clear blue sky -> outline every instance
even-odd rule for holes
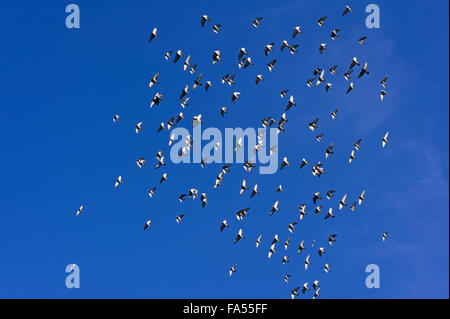
[[[0,298],[289,298],[290,289],[307,281],[320,280],[322,298],[448,298],[449,284],[448,58],[448,1],[376,1],[381,10],[381,29],[368,29],[364,26],[366,1],[291,1],[276,1],[76,1],[81,11],[81,29],[65,28],[65,1],[1,1],[0,6],[0,107],[1,165],[0,208]],[[190,55],[205,79],[216,84],[206,95],[202,87],[192,95],[183,126],[188,127],[192,116],[202,112],[206,127],[256,127],[265,116],[280,117],[286,103],[278,94],[287,87],[295,97],[298,107],[289,111],[286,131],[279,136],[280,157],[287,156],[293,165],[275,175],[246,174],[240,165],[233,165],[220,191],[211,189],[221,165],[166,165],[170,181],[160,186],[158,182],[163,170],[154,170],[156,151],[167,150],[168,132],[155,133],[159,124],[182,110],[177,97],[185,84],[192,84],[193,76],[163,58],[164,51],[181,49]],[[338,198],[347,192],[351,204],[364,188],[367,199],[355,214],[347,209],[326,222],[312,214],[312,193],[336,189]],[[305,84],[315,67],[328,67],[339,65],[332,90],[327,95],[322,88],[308,89]],[[342,75],[354,55],[369,63],[370,75],[355,81],[355,91],[345,96],[346,83]],[[320,179],[313,177],[310,168],[298,169],[301,156],[321,161],[329,143],[336,142],[334,157],[326,161],[327,175]],[[272,259],[266,259],[269,242],[277,232],[282,241],[291,235],[290,263],[282,266],[282,244]],[[381,269],[381,289],[365,288],[365,266],[376,263]],[[179,204],[177,196],[193,187],[207,193],[209,205],[203,210],[198,199]],[[65,288],[66,264],[77,263],[81,271],[81,289]],[[278,50],[282,40],[292,41],[292,32],[295,25],[301,25],[304,33],[293,42],[300,45],[296,56]],[[244,176],[251,187],[258,182],[262,195],[250,200],[248,194],[238,197],[239,186]],[[238,71],[236,57],[240,47],[246,47],[256,66]],[[298,219],[298,205],[307,202],[309,214],[298,226],[293,236],[288,233],[287,224]],[[296,245],[305,238],[313,263],[306,274],[303,265],[305,255],[296,255]],[[323,142],[317,143],[306,124],[318,116],[320,129],[325,133]],[[357,160],[349,166],[346,162],[354,140],[364,139]],[[236,73],[236,85],[231,88],[218,83],[224,73]],[[385,102],[379,101],[379,81],[387,74],[389,78]],[[164,94],[165,102],[150,111],[149,103],[156,90]],[[250,205],[250,216],[238,224],[234,212]],[[224,62],[211,66],[212,50],[221,50]],[[272,56],[264,57],[263,48],[270,41],[278,44]],[[160,87],[148,90],[148,81],[159,70]],[[232,106],[229,95],[236,89],[242,92],[241,101]],[[269,217],[269,209],[277,198],[280,202],[280,214]],[[161,36],[149,44],[146,39],[156,25]],[[237,245],[231,244],[241,226],[246,238]],[[212,21],[204,30],[200,26],[201,14],[208,14]],[[325,239],[331,233],[338,233],[336,245],[330,248]],[[328,37],[333,28],[341,28],[341,37],[334,42]],[[381,150],[381,137],[390,130],[390,145]],[[223,120],[217,112],[220,106],[230,106],[230,113]],[[266,64],[277,57],[277,70],[269,74]],[[144,120],[144,131],[136,137],[133,125]],[[143,155],[149,162],[140,170],[134,160]],[[147,189],[158,183],[156,198],[148,198]],[[117,175],[123,175],[125,183],[115,190],[113,185]],[[232,226],[221,234],[218,230],[222,218]],[[327,247],[327,254],[320,259],[316,252],[317,245]],[[264,17],[259,30],[251,25],[253,17]],[[329,49],[321,56],[317,51],[321,42],[328,43]],[[352,15],[340,16],[347,2],[353,9]],[[222,32],[217,35],[210,29],[213,23],[222,24]],[[328,16],[324,29],[317,26],[317,17]],[[230,278],[227,269],[236,262],[239,270]],[[328,114],[338,106],[339,118],[333,122]],[[147,218],[154,222],[151,231],[142,231]],[[255,239],[262,232],[263,246],[255,249]],[[390,229],[390,239],[382,244],[381,233]],[[255,74],[263,74],[265,81],[255,86]],[[326,262],[334,267],[328,275],[321,268]],[[175,215],[186,214],[183,224],[176,224]],[[361,47],[356,40],[366,34],[367,44]],[[273,193],[280,182],[286,190],[280,194]],[[74,217],[80,204],[85,208],[82,216]],[[122,118],[113,126],[112,118],[117,112]],[[285,284],[282,276],[292,274],[291,283]],[[317,243],[313,251],[309,245],[313,238]],[[325,209],[331,204],[322,200]]]

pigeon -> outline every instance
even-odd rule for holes
[[[336,238],[337,234],[333,234],[328,237],[328,242],[330,246],[335,242],[336,242],[335,236]]]
[[[306,206],[305,204],[301,204],[299,207],[300,215],[300,221],[303,220],[304,216],[308,215],[307,214],[306,210]]]
[[[150,88],[155,84],[159,84],[158,80],[159,74],[159,72],[157,72],[150,81],[148,85],[148,88]]]
[[[315,299],[320,296],[319,295],[320,288],[319,288],[314,292],[313,299]]]
[[[271,245],[275,245],[276,243],[280,241],[277,234],[276,235],[275,233],[274,238],[271,243]]]
[[[195,74],[196,72],[196,70],[197,64],[194,64],[189,70],[190,74]]]
[[[165,123],[163,122],[161,122],[159,128],[158,126],[157,132],[158,132],[162,131],[165,127]]]
[[[340,29],[334,29],[333,31],[332,29],[331,35],[331,39],[334,40],[338,37],[339,37],[338,31],[339,33]]]
[[[380,83],[385,89],[387,86],[387,82],[388,76],[385,76],[380,82]]]
[[[220,30],[221,25],[220,24],[216,24],[214,25],[213,26],[213,32],[217,34],[218,33],[222,30]]]
[[[230,268],[229,272],[230,278],[231,276],[235,271],[236,273],[236,270],[237,264],[235,264]]]
[[[208,16],[207,15],[203,15],[201,18],[201,24],[203,28],[206,22],[210,22],[210,20]]]
[[[262,235],[258,235],[260,236],[257,238],[256,244],[256,248],[258,248],[261,243],[261,241]]]
[[[347,81],[351,79],[351,74],[353,71],[353,69],[352,69],[348,70],[348,71],[344,73],[344,77],[346,80]]]
[[[324,79],[325,73],[325,72],[323,69],[320,73],[316,82],[316,86],[320,85],[323,82],[325,82],[325,77]]]
[[[146,161],[144,158],[138,158],[136,161],[137,164],[139,168],[142,168],[144,165]]]
[[[285,250],[287,250],[290,245],[290,238],[287,238],[287,239],[284,244]]]
[[[164,96],[158,92],[157,92],[153,98],[151,104],[150,103],[150,108],[151,108],[155,105],[159,105],[160,102],[163,101],[162,97]]]
[[[388,232],[390,231],[385,231],[382,235],[382,239],[383,243],[387,238],[388,240]]]
[[[189,94],[188,88],[190,87],[187,84],[182,91],[179,98],[180,100],[184,98],[185,96]]]
[[[240,240],[244,238],[243,234],[242,229],[240,229],[234,241],[234,245],[235,244]]]
[[[264,81],[264,78],[263,80],[262,75],[257,75],[256,77],[255,84],[256,82],[256,86],[260,81]]]
[[[358,152],[360,149],[360,144],[362,139],[358,139],[353,145]]]
[[[186,59],[183,66],[183,70],[186,71],[188,67],[190,67],[191,66],[190,61],[191,56],[189,55]]]
[[[173,52],[174,51],[169,51],[165,53],[164,56],[166,60],[169,60],[171,55]]]
[[[268,259],[270,259],[272,255],[276,253],[275,248],[275,244],[272,244],[269,250],[268,255]]]
[[[343,11],[342,16],[344,16],[348,13],[350,12],[351,14],[352,12],[351,8],[347,5],[346,6],[344,12]]]
[[[176,53],[175,57],[174,58],[174,63],[175,63],[182,57],[184,57],[181,50],[178,50]]]
[[[272,48],[274,45],[274,43],[269,43],[271,44],[267,44],[265,47],[265,50],[264,51],[266,56],[268,56],[269,53],[273,51]]]
[[[360,66],[360,64],[357,59],[356,57],[353,57],[352,61],[349,67],[350,70],[353,69],[354,66],[356,65]]]
[[[316,192],[315,194],[314,192],[313,199],[313,203],[316,204],[317,200],[321,200],[322,198],[320,196],[320,192]]]
[[[114,186],[115,188],[119,186],[119,185],[123,183],[122,178],[122,176],[119,176],[116,181]]]
[[[238,194],[242,195],[246,189],[247,191],[248,189],[248,187],[246,185],[246,180],[244,179],[241,185],[240,193]]]
[[[297,252],[297,254],[298,254],[302,253],[300,252],[306,249],[304,246],[304,241],[303,239],[299,245]]]
[[[83,205],[81,205],[78,210],[77,209],[76,216],[77,216],[81,214],[83,210]]]
[[[251,194],[250,197],[251,199],[254,195],[259,194],[260,194],[258,190],[258,186],[256,183],[255,186],[254,186]]]
[[[334,195],[335,191],[333,190],[329,190],[326,195],[327,199],[330,200],[331,200],[331,199]]]
[[[211,64],[215,65],[217,62],[221,61],[221,51],[219,50],[217,50],[213,52],[213,63]]]
[[[310,165],[309,164],[305,158],[302,158],[302,161],[300,165],[300,168],[302,168],[306,165]]]
[[[248,57],[245,61],[244,66],[243,66],[245,70],[249,65],[254,65],[254,63],[252,62],[250,57]]]
[[[296,296],[300,295],[298,293],[298,289],[301,287],[297,287],[291,291],[291,299],[295,299],[295,295]]]
[[[275,64],[277,60],[275,59],[273,60],[267,64],[268,68],[270,72],[275,69],[274,63]]]
[[[236,100],[240,100],[240,96],[239,98],[240,92],[233,92],[232,97],[231,96],[232,103],[235,103]]]
[[[365,196],[364,198],[366,191],[367,190],[363,190],[359,197],[358,198],[358,204],[361,205],[364,200],[366,200]]]
[[[383,138],[382,141],[382,146],[383,148],[389,143],[388,138],[389,132],[386,132],[386,133]]]
[[[229,109],[226,107],[221,107],[220,112],[220,113],[222,117],[227,113],[229,112],[227,110]]]
[[[288,104],[286,107],[285,111],[287,112],[292,106],[297,106],[297,105],[294,100],[294,97],[291,95],[289,99]]]
[[[337,118],[337,114],[339,109],[335,109],[331,114],[331,116],[333,120]]]
[[[331,207],[330,207],[327,214],[324,219],[326,220],[327,219],[330,217],[334,218],[335,216],[333,215],[333,211]]]
[[[369,74],[368,70],[367,72],[368,63],[366,62],[361,70],[359,76],[358,74],[358,78],[360,78],[365,74]]]
[[[354,89],[353,84],[353,82],[351,82],[348,89],[347,88],[346,94],[347,94],[353,90]]]
[[[194,85],[193,83],[192,89],[196,89],[197,87],[202,85],[201,81],[202,75],[203,74],[199,74],[197,78],[194,82]]]
[[[294,29],[292,38],[293,37],[294,39],[297,35],[301,35],[302,33],[300,26],[296,26]]]
[[[349,164],[353,163],[351,162],[356,159],[355,155],[355,151],[353,150],[352,150],[350,155],[349,162],[348,160]]]
[[[318,25],[321,27],[325,25],[325,20],[328,18],[325,16],[318,19]]]
[[[136,125],[135,130],[137,135],[139,132],[140,131],[143,129],[142,126],[143,122],[140,122]]]
[[[347,198],[347,194],[345,194],[342,198],[339,203],[339,210],[343,210],[341,209],[345,206],[347,206],[346,200]]]
[[[160,184],[161,183],[168,180],[167,177],[167,173],[164,173],[161,178],[160,180]]]
[[[241,60],[242,59],[244,55],[248,56],[248,54],[245,48],[241,48],[238,55],[238,60]]]
[[[310,259],[310,255],[307,255],[306,259],[305,260],[305,271],[307,271],[309,265],[311,264]]]
[[[298,223],[295,222],[293,222],[288,225],[288,229],[290,233],[293,233],[293,229],[294,230],[296,229],[295,225]]]
[[[319,285],[319,280],[315,280],[313,283],[313,286],[312,286],[314,290],[316,290],[321,287]]]
[[[210,81],[206,81],[205,86],[205,91],[209,90],[207,89],[214,86],[213,85]]]
[[[271,216],[272,215],[276,212],[274,211],[279,212],[279,208],[278,207],[279,201],[277,200],[272,207],[269,215]]]
[[[182,218],[186,215],[182,214],[177,216],[176,215],[176,220],[177,224],[182,222]]]
[[[300,46],[296,44],[294,45],[293,45],[289,47],[289,51],[291,54],[292,55],[293,55],[298,52],[297,49],[298,46]]]
[[[287,159],[287,157],[284,157],[282,163],[280,167],[281,171],[285,166],[289,165],[290,167],[290,164]]]
[[[306,291],[310,291],[310,288],[308,286],[308,282],[304,283],[302,290],[302,292],[304,295]]]
[[[144,231],[148,228],[152,227],[151,226],[151,220],[149,220],[145,223],[144,227]]]
[[[318,251],[319,256],[322,257],[323,254],[325,254],[325,249],[322,247],[320,247]]]
[[[151,188],[153,189],[148,190],[148,194],[151,199],[154,195],[156,188],[156,187]]]
[[[261,17],[257,17],[259,18],[254,18],[253,21],[253,26],[256,28],[260,27],[261,25],[260,21],[264,18]]]
[[[321,207],[320,205],[316,207],[315,210],[315,214],[316,216],[321,212],[322,206]]]
[[[229,225],[228,225],[226,220],[223,220],[221,225],[220,227],[220,231],[222,232],[224,228],[229,228]]]
[[[150,42],[156,37],[158,37],[157,30],[156,26],[152,31],[149,38],[148,42]]]
[[[338,74],[337,73],[336,70],[338,66],[336,65],[335,65],[329,69],[329,72],[334,75]]]
[[[311,122],[308,124],[309,129],[312,131],[314,131],[317,127],[318,129],[317,123],[319,119],[317,118],[315,119]]]

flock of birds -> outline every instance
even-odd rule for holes
[[[297,105],[291,94],[286,107],[279,121],[271,117],[264,118],[261,122],[264,129],[258,135],[258,143],[253,150],[255,154],[264,147],[263,139],[265,130],[273,125],[277,127],[277,134],[285,131],[284,124],[288,122],[286,112]],[[191,86],[187,85],[182,89],[179,98],[182,109],[187,108],[190,98],[190,91],[204,85],[205,92],[216,85],[211,81],[202,81],[202,74],[198,74]],[[370,74],[367,61],[362,65],[355,56],[350,63],[347,71],[343,73],[345,79],[349,84],[345,94],[352,93],[355,83],[350,81],[354,70],[359,67],[358,79]],[[180,59],[184,59],[183,70],[188,71],[192,74],[197,74],[197,64],[192,64],[190,54],[186,58],[181,50],[164,52],[164,58],[168,61],[173,57],[173,63],[177,63]],[[324,85],[327,93],[332,87],[332,83],[326,80],[327,73],[325,69],[317,68],[313,70],[313,77],[305,81],[308,87]],[[307,245],[303,239],[299,244],[297,250],[297,256],[305,250],[304,268],[306,272],[311,266],[311,254],[316,254],[320,257],[324,256],[328,248],[321,246],[308,253]],[[313,299],[319,297],[320,288],[319,280],[314,280],[311,287],[308,282],[291,290],[291,299],[299,295],[299,290],[304,294],[313,289]],[[208,204],[206,192],[199,195],[198,189],[193,188],[178,196],[180,203],[188,199],[200,198],[202,208]],[[353,203],[347,203],[347,194],[343,195],[338,204],[339,212],[350,204],[350,210],[355,211],[366,199],[364,189]],[[324,164],[320,161],[315,164],[310,164],[306,158],[301,158],[300,168],[311,165],[313,176],[321,177],[326,174]],[[246,49],[241,47],[237,55],[239,69],[246,69],[254,64]],[[163,121],[156,131],[169,130],[185,118],[182,111],[176,116],[172,116],[167,122]],[[257,183],[251,189],[244,178],[240,186],[239,195],[250,192],[250,199],[260,194]],[[225,176],[230,170],[231,164],[222,165],[213,187],[215,190],[222,185]],[[319,204],[323,200],[320,192],[315,192],[312,196],[312,201],[315,206],[313,210],[316,216],[322,212],[323,206]],[[362,139],[358,139],[354,144],[348,160],[349,165],[357,158],[356,154],[360,151]],[[271,242],[267,255],[269,259],[277,252],[276,247],[280,240],[276,233]],[[178,156],[187,156],[193,145],[192,136],[187,136],[186,141],[186,146],[181,149]],[[297,53],[298,44],[291,45],[285,39],[280,46],[281,51],[287,49],[293,55]],[[161,149],[156,155],[156,169],[166,165],[164,153]],[[225,74],[221,79],[222,84],[235,85],[235,74]],[[386,75],[380,82],[381,86],[380,97],[382,102],[387,94],[386,90],[388,77]],[[150,108],[157,106],[163,101],[163,95],[157,92],[150,103]],[[236,211],[236,219],[241,222],[248,214],[250,207]],[[215,50],[212,54],[212,65],[222,62],[221,50]],[[249,173],[256,165],[255,160],[251,159],[244,162],[243,169]],[[306,204],[299,204],[299,218],[300,222],[308,214]],[[147,88],[153,88],[159,85],[158,79],[159,71],[150,80]],[[301,26],[295,26],[291,38],[296,39],[301,36],[303,32]],[[233,244],[238,243],[245,238],[243,229],[239,228]],[[270,216],[280,211],[278,199],[268,211]],[[269,55],[274,51],[275,43],[268,43],[264,49],[265,56]],[[212,22],[207,15],[203,15],[200,22],[202,29]],[[309,129],[313,132],[318,129],[318,117],[308,124]],[[330,36],[333,42],[340,37],[340,29],[333,29]],[[202,122],[202,115],[198,114],[191,119],[193,127]],[[255,28],[261,27],[263,18],[258,16],[251,22]],[[325,159],[333,155],[334,142],[326,148]],[[336,241],[337,234],[329,234],[327,241],[331,248]],[[232,103],[239,102],[241,92],[234,91],[231,96]],[[275,71],[277,59],[273,59],[267,65],[269,72]],[[335,195],[336,191],[331,189],[325,193],[326,200],[331,201]],[[157,28],[154,28],[147,42],[153,42],[158,36]],[[335,217],[332,206],[325,213],[324,220]],[[223,220],[219,228],[220,232],[230,228],[228,220]],[[328,19],[325,15],[317,20],[318,27],[323,27]],[[280,166],[281,171],[292,164],[284,157]],[[388,144],[389,131],[381,139],[382,149]],[[135,162],[139,168],[145,167],[146,159],[138,158]],[[135,130],[137,135],[143,130],[143,121],[136,123]],[[293,222],[288,225],[288,230],[292,235],[296,228],[297,222]],[[215,34],[221,32],[221,24],[213,24],[212,29]],[[332,76],[336,75],[338,66],[334,65],[327,70]],[[229,276],[236,272],[239,264],[234,264],[229,269]],[[318,49],[320,55],[328,48],[326,43],[322,43]],[[168,173],[162,173],[159,184],[168,181]],[[116,188],[123,184],[123,179],[120,175],[116,180],[114,186]],[[284,249],[286,253],[291,245],[289,237],[284,242]],[[290,255],[284,255],[281,260],[282,264],[290,263]],[[331,271],[332,266],[326,262],[322,267],[326,273]],[[156,190],[156,186],[148,190],[148,196],[154,198]],[[241,137],[236,144],[235,152],[244,145]],[[264,81],[263,77],[259,73],[255,80],[256,85]],[[337,119],[339,108],[330,113],[333,120]],[[289,90],[285,89],[280,92],[281,99],[286,98]],[[144,226],[144,230],[152,228],[151,220],[147,220]],[[224,116],[228,111],[227,107],[220,107],[220,115]],[[185,215],[176,215],[176,222],[181,224]],[[344,16],[353,12],[347,5],[342,14]],[[256,249],[262,244],[262,234],[256,240]],[[360,44],[364,46],[367,36],[357,39]],[[286,274],[283,279],[287,284],[291,279],[291,274]],[[388,237],[388,230],[381,235],[383,243]],[[323,132],[315,136],[318,143],[322,140]],[[172,134],[169,139],[169,146],[176,140]],[[280,184],[274,193],[283,192],[283,188]],[[120,118],[117,114],[112,118],[115,124]],[[208,162],[204,158],[200,164],[204,168]],[[83,212],[83,205],[76,212],[77,216]],[[270,153],[277,152],[276,146],[270,148]],[[315,245],[315,239],[311,244],[311,250]],[[218,142],[216,149],[221,146]]]

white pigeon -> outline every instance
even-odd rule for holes
[[[115,188],[119,186],[119,185],[123,183],[122,178],[122,176],[119,176],[116,181],[114,186]]]
[[[388,143],[388,138],[389,132],[386,132],[386,133],[383,138],[382,141],[382,147],[384,148]]]

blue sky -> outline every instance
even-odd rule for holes
[[[77,1],[81,11],[81,29],[66,29],[64,1],[3,1],[0,5],[1,62],[0,85],[1,151],[0,298],[289,298],[290,290],[306,281],[321,280],[321,298],[448,298],[449,285],[448,110],[448,1],[377,1],[381,11],[381,29],[367,29],[364,24],[368,2],[360,1],[292,1],[211,2],[139,1]],[[240,164],[233,165],[220,190],[211,189],[221,165],[212,164],[203,169],[198,165],[167,165],[165,169],[154,170],[156,152],[162,149],[168,154],[168,131],[156,134],[157,125],[182,111],[177,98],[184,85],[193,83],[193,76],[182,70],[181,63],[167,63],[162,56],[166,51],[179,49],[190,55],[205,79],[215,83],[206,95],[203,88],[193,92],[182,127],[189,127],[192,116],[201,113],[206,127],[257,127],[264,116],[279,118],[287,102],[279,97],[280,90],[289,88],[299,106],[289,111],[286,131],[279,136],[279,157],[287,156],[293,165],[273,175],[246,174]],[[355,214],[347,208],[330,221],[313,215],[312,194],[330,189],[335,189],[339,198],[347,192],[351,204],[364,188],[367,199]],[[369,62],[370,75],[355,80],[355,91],[345,95],[347,84],[342,75],[353,57]],[[327,75],[334,87],[328,94],[322,88],[307,88],[306,83],[315,67],[328,68],[338,63],[338,76]],[[298,169],[301,157],[324,162],[324,151],[331,142],[336,143],[334,156],[325,162],[327,175],[319,179],[311,175],[311,168]],[[65,265],[73,263],[80,265],[81,289],[65,288]],[[178,203],[177,196],[193,187],[207,193],[209,205],[202,210],[199,200]],[[376,263],[382,272],[380,289],[365,288],[365,266]],[[280,244],[271,260],[266,259],[269,243],[276,232],[283,242],[290,235],[292,244],[286,254]],[[245,70],[238,70],[236,57],[240,47],[246,47],[256,65]],[[243,177],[251,187],[258,182],[262,194],[252,199],[238,194]],[[313,263],[307,273],[303,270],[304,253],[297,257],[296,246],[305,238]],[[317,117],[325,138],[319,144],[306,124]],[[283,39],[299,45],[299,53],[293,56],[278,49]],[[357,160],[349,166],[346,161],[356,139],[363,139]],[[224,73],[236,73],[236,83],[232,88],[218,84]],[[165,101],[150,111],[149,103],[156,90],[164,94]],[[386,100],[379,101],[379,81],[389,75]],[[250,216],[239,223],[234,216],[236,210],[250,206]],[[298,205],[306,202],[309,213],[302,222],[298,221]],[[211,66],[212,51],[221,49],[224,62]],[[148,81],[159,70],[160,87],[147,89]],[[264,57],[264,46],[273,41],[277,45],[272,56]],[[239,228],[243,228],[246,238],[236,245],[231,244]],[[242,91],[241,100],[232,106],[229,95],[235,90]],[[281,213],[269,217],[270,206],[278,199]],[[199,17],[208,13],[212,23],[202,30]],[[341,37],[334,42],[328,37],[333,28],[341,28]],[[292,32],[295,25],[301,25],[304,34],[292,41]],[[150,44],[146,40],[156,25],[160,36]],[[330,248],[325,239],[332,233],[338,233],[336,244]],[[381,137],[390,130],[390,144],[382,150]],[[223,218],[230,222],[230,228],[220,234],[218,229]],[[134,161],[142,155],[149,162],[140,170]],[[144,120],[144,131],[136,137],[134,125]],[[269,73],[266,64],[277,57],[276,71]],[[159,188],[153,200],[145,192],[155,184]],[[321,56],[317,51],[321,42],[328,43],[329,49]],[[227,105],[231,113],[221,119],[218,109]],[[293,220],[299,222],[292,236],[286,228]],[[325,27],[319,28],[316,22],[320,16],[328,16]],[[263,17],[259,30],[251,25],[252,18]],[[119,174],[126,182],[115,190],[113,184]],[[213,23],[223,24],[218,36],[210,29]],[[170,181],[159,186],[159,177],[166,171]],[[332,122],[329,112],[339,107],[339,118]],[[228,268],[238,262],[238,271],[229,278]],[[255,87],[255,74],[262,74],[266,80]],[[381,233],[390,229],[390,239],[382,244]],[[340,16],[347,2],[354,14]],[[315,249],[325,246],[328,254],[320,258]],[[255,249],[255,239],[262,233],[263,246]],[[282,266],[281,259],[284,254],[291,256],[291,263]],[[183,224],[176,224],[175,215],[186,214]],[[367,44],[361,47],[356,40],[366,34]],[[321,268],[326,262],[333,266],[328,275]],[[152,230],[143,232],[143,226],[151,218]],[[79,205],[84,205],[83,215],[74,217]],[[285,190],[281,195],[273,192],[280,183]],[[293,277],[288,285],[282,279],[287,272]],[[121,120],[113,126],[112,116],[119,113]],[[321,205],[337,207],[337,199]],[[318,244],[312,249],[309,244],[314,238]]]

